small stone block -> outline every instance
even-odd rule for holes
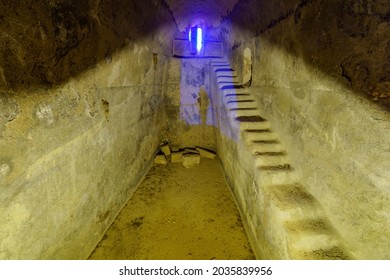
[[[171,162],[174,163],[178,163],[182,162],[182,152],[173,152],[171,155]]]
[[[171,151],[169,145],[169,144],[165,144],[161,145],[161,150],[164,154],[167,158],[171,153]]]
[[[179,152],[180,149],[178,149],[180,148],[176,146],[172,146],[171,151],[174,152]]]
[[[191,154],[183,154],[182,159],[182,165],[186,168],[195,167],[193,166],[198,166],[200,163],[200,155],[198,154],[193,154],[189,153]]]
[[[186,153],[199,154],[199,151],[196,150],[196,148],[185,148],[184,151],[184,153]]]
[[[154,163],[163,165],[167,165],[168,163],[167,159],[166,159],[165,155],[156,155],[155,160],[154,158]]]
[[[196,150],[200,153],[201,157],[212,159],[215,159],[216,157],[216,156],[215,152],[210,150],[199,147],[197,147]]]

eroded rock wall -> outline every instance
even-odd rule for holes
[[[52,87],[93,67],[102,60],[110,60],[113,53],[128,44],[156,32],[159,26],[163,26],[169,19],[159,14],[165,8],[159,1],[111,0],[99,0],[79,1],[75,0],[59,1],[48,0],[40,1],[20,0],[22,1],[0,1],[0,27],[1,31],[0,40],[0,87],[8,89],[18,89],[47,86]]]
[[[388,108],[390,101],[390,79],[388,74],[390,70],[390,43],[389,39],[390,29],[390,3],[385,0],[375,1],[371,0],[347,1],[333,0],[324,2],[316,0],[272,1],[266,1],[244,0],[239,2],[232,13],[230,24],[225,23],[224,30],[228,39],[227,44],[233,49],[237,48],[243,43],[242,36],[260,37],[281,48],[291,55],[300,57],[308,64],[353,89],[355,93],[360,94]],[[235,34],[230,34],[229,30],[236,30]],[[274,31],[283,29],[282,33]]]
[[[0,113],[0,259],[86,259],[148,170],[160,144],[164,121],[164,99],[162,93],[164,88],[165,70],[169,60],[170,36],[175,26],[168,10],[157,1],[122,1],[33,1],[1,2],[1,25],[0,70],[1,74]]]
[[[249,48],[253,55],[253,70],[250,91],[258,103],[260,115],[270,121],[273,129],[285,145],[295,172],[306,190],[318,200],[330,221],[340,234],[353,257],[361,259],[389,259],[390,253],[388,218],[390,213],[389,202],[390,184],[389,161],[390,131],[388,106],[389,102],[389,42],[390,26],[388,21],[390,8],[388,1],[240,1],[229,20],[221,28],[221,36],[229,52],[231,65],[240,73],[244,67],[244,48]]]

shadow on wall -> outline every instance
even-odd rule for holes
[[[278,45],[293,56],[303,58],[306,62],[330,76],[386,108],[390,110],[390,2],[386,0],[364,0],[359,1],[351,0],[343,1],[339,0],[323,1],[315,0],[271,1],[241,0],[234,9],[228,23],[222,27],[222,36],[228,49],[233,50],[245,42],[246,37],[239,36],[261,37],[273,44]],[[234,38],[230,38],[232,28],[238,31]]]
[[[163,1],[110,0],[102,0],[80,1],[76,0],[60,1],[29,1],[25,0],[17,1],[0,0],[0,89],[11,90],[42,88],[49,88],[59,85],[93,67],[100,61],[110,62],[113,54],[124,47],[135,42],[156,31],[158,27],[173,20],[161,17],[160,11]]]
[[[206,81],[208,78],[208,71],[209,65],[205,62],[201,60],[188,60],[181,63],[181,77],[180,88],[180,119],[189,125],[206,125],[210,126],[213,125],[211,110],[210,98],[207,92],[211,89]]]

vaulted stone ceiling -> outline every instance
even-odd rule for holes
[[[177,25],[180,31],[184,31],[188,26],[192,25],[201,24],[209,26],[218,27],[223,19],[225,17],[232,11],[235,5],[239,0],[180,0],[166,0],[172,12],[175,19]]]

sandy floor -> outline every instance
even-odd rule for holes
[[[218,160],[202,159],[200,166],[187,169],[180,164],[171,164],[164,166],[155,165],[109,229],[90,257],[92,259],[182,259],[186,260],[197,259],[254,259],[238,211],[224,179]]]

